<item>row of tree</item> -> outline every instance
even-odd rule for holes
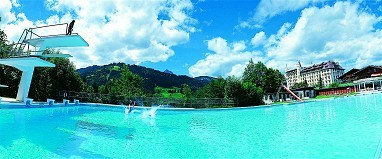
[[[266,67],[262,62],[254,63],[252,58],[247,65],[243,74],[242,77],[230,76],[225,79],[221,77],[211,81],[210,83],[203,87],[195,91],[195,97],[202,98],[235,98],[238,102],[240,106],[244,106],[257,105],[262,104],[262,98],[265,93],[272,93],[277,91],[277,90],[285,79],[282,73],[278,70]]]

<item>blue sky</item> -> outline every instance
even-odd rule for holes
[[[181,0],[124,1],[114,0],[83,1],[73,0],[2,0],[0,4],[0,15],[2,19],[0,26],[7,34],[11,42],[17,40],[24,28],[49,24],[69,22],[73,19],[77,20],[73,31],[79,33],[91,46],[87,48],[79,48],[61,49],[64,53],[69,53],[74,57],[70,58],[78,68],[94,65],[102,65],[114,62],[122,62],[141,65],[162,71],[168,69],[179,75],[200,76],[205,75],[226,77],[230,75],[240,76],[249,60],[261,61],[269,67],[280,69],[283,73],[286,66],[292,69],[298,60],[305,66],[330,60],[338,61],[345,69],[358,68],[368,65],[382,65],[382,4],[381,0],[371,1],[366,0],[346,1],[308,0],[237,0],[201,0],[197,1]]]

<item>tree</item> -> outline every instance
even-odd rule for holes
[[[4,65],[0,65],[0,84],[9,86],[6,88],[0,88],[0,96],[7,97],[16,97],[19,83],[21,78],[21,71],[17,70],[16,68]]]
[[[318,84],[317,85],[319,89],[323,88],[324,85],[323,82],[321,75],[319,77]]]
[[[263,92],[261,88],[256,86],[257,85],[253,83],[248,81],[244,82],[241,79],[234,76],[228,76],[226,80],[225,93],[225,97],[228,98],[235,98],[240,106],[253,106],[257,105],[262,104],[262,102]]]
[[[331,83],[328,87],[331,88],[335,88],[339,87],[340,83],[336,81],[336,82]]]
[[[263,95],[263,90],[259,87],[258,87],[254,84],[250,82],[244,82],[243,85],[243,98],[241,99],[239,99],[239,104],[242,106],[252,106],[259,105],[263,103],[262,99]]]
[[[42,101],[47,99],[45,98],[51,98],[58,99],[59,91],[65,90],[70,91],[80,92],[89,90],[87,85],[83,81],[78,74],[74,65],[69,59],[65,58],[47,58],[46,60],[56,65],[55,67],[47,68],[46,67],[40,68],[35,68],[30,89],[29,96],[30,97],[36,100]],[[43,54],[60,54],[60,52],[55,50],[45,50]]]
[[[291,87],[292,89],[303,88],[308,87],[308,84],[306,80],[303,81],[298,83],[296,83],[292,86]]]
[[[205,87],[200,88],[195,91],[195,95],[193,95],[197,98],[210,98],[212,97],[211,90],[211,86],[208,84],[204,86]]]
[[[283,74],[278,70],[276,69],[268,68],[266,72],[266,74],[263,79],[264,79],[264,81],[262,87],[263,91],[268,93],[277,92],[277,90],[280,86],[285,80],[285,78]]]
[[[253,71],[255,71],[255,64],[253,62],[252,58],[251,58],[244,71],[242,77],[243,81],[245,82],[249,81],[247,82],[254,82],[255,80],[255,75],[256,77],[255,73],[257,73]]]
[[[17,95],[18,86],[20,81],[21,75],[21,71],[17,70],[16,68],[4,65],[0,65],[0,84],[9,86],[6,88],[0,88],[0,96],[13,97]],[[10,57],[9,56],[10,52],[12,48],[8,43],[7,36],[4,31],[0,28],[0,58]],[[1,16],[0,18],[0,23],[1,21]]]
[[[8,44],[7,36],[4,31],[0,29],[0,58],[10,57],[8,56],[10,56],[10,52],[12,48],[12,47],[13,46]],[[0,23],[1,21],[1,16],[0,18]]]
[[[255,71],[254,69],[255,75],[255,80],[253,81],[252,82],[257,85],[255,86],[261,87],[265,84],[264,81],[265,75],[266,77],[267,68],[260,60],[255,66]]]
[[[266,74],[267,70],[267,67],[260,61],[257,62],[259,63],[254,64],[251,58],[249,62],[247,65],[243,74],[243,82],[251,82],[255,84],[259,87],[262,87],[264,82],[264,78]]]
[[[99,93],[99,87],[96,82],[93,81],[92,87],[94,91],[94,93]]]
[[[99,86],[98,90],[99,88],[99,93],[103,94],[107,94],[108,92],[108,91],[105,85],[103,85]]]
[[[277,90],[285,79],[284,75],[278,70],[270,68],[267,68],[260,60],[258,63],[254,64],[252,60],[252,58],[247,65],[247,66],[244,71],[243,76],[243,82],[250,82],[260,88],[265,92],[271,93],[272,92],[276,92]]]
[[[191,98],[192,92],[192,91],[189,85],[187,84],[182,84],[182,94],[183,94],[185,98]]]
[[[195,93],[195,97],[200,98],[222,98],[226,97],[224,96],[226,81],[224,78],[220,77],[216,78],[218,79],[214,79],[209,82],[211,83],[209,83],[203,87],[196,90]]]
[[[129,70],[127,66],[123,66],[121,73],[121,77],[117,79],[113,79],[108,83],[106,87],[108,87],[109,91],[108,93],[110,93],[116,95],[122,95],[126,97],[135,97],[142,96],[143,94],[143,89],[142,85],[143,81],[143,78],[138,75],[133,73]]]
[[[209,88],[210,97],[213,98],[224,98],[224,89],[226,82],[224,78],[220,77],[216,78],[218,79],[214,79],[209,83],[207,88]]]
[[[240,79],[234,76],[230,76],[226,78],[225,93],[225,98],[232,98],[241,99],[243,96],[243,89],[242,84]]]
[[[303,86],[306,87],[308,87],[309,86],[307,80],[304,80],[303,82]]]

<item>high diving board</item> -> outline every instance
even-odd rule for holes
[[[36,67],[55,67],[55,64],[49,62],[36,57],[22,57],[18,58],[12,58],[0,59],[0,64],[11,66],[16,68],[22,71],[23,71],[27,68]]]
[[[41,51],[40,55],[44,49],[47,48],[69,47],[87,47],[90,45],[79,35],[55,35],[57,36],[52,36],[40,37],[26,40],[26,44],[27,43],[32,46],[37,47],[39,47],[39,51]]]
[[[49,62],[44,60],[44,58],[61,57],[73,57],[68,54],[43,54],[43,51],[47,48],[74,47],[87,47],[90,45],[77,33],[72,33],[71,35],[63,34],[50,35],[46,36],[37,35],[35,31],[36,29],[40,29],[59,26],[66,25],[65,31],[72,28],[74,23],[74,19],[72,24],[68,25],[68,23],[50,25],[37,27],[33,28],[25,29],[20,37],[19,41],[15,44],[10,54],[9,58],[0,59],[0,64],[2,64],[14,67],[22,71],[21,81],[20,82],[17,95],[16,100],[20,101],[24,101],[27,99],[35,67],[55,67],[55,64]],[[33,51],[28,47],[33,45],[34,49]],[[27,49],[27,51],[24,50]]]
[[[74,57],[72,55],[68,54],[43,54],[41,55],[30,55],[33,57],[50,58],[65,58]]]
[[[22,74],[16,99],[16,100],[20,101],[24,101],[24,100],[28,95],[33,75],[34,69],[36,67],[55,67],[55,64],[49,62],[39,58],[35,57],[21,57],[17,58],[14,58],[0,59],[0,64],[2,64],[14,67],[22,71]]]

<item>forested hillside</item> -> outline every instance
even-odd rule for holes
[[[177,75],[148,68],[136,65],[127,65],[123,63],[113,63],[108,65],[100,66],[95,65],[83,68],[77,70],[81,77],[90,85],[105,85],[109,80],[121,77],[120,76],[121,69],[123,66],[127,66],[131,72],[138,75],[144,79],[143,83],[143,87],[146,92],[153,92],[156,86],[167,88],[176,87],[181,88],[183,84],[188,84],[192,90],[202,87],[208,83],[214,78],[206,76],[201,77],[193,78],[183,75]]]

